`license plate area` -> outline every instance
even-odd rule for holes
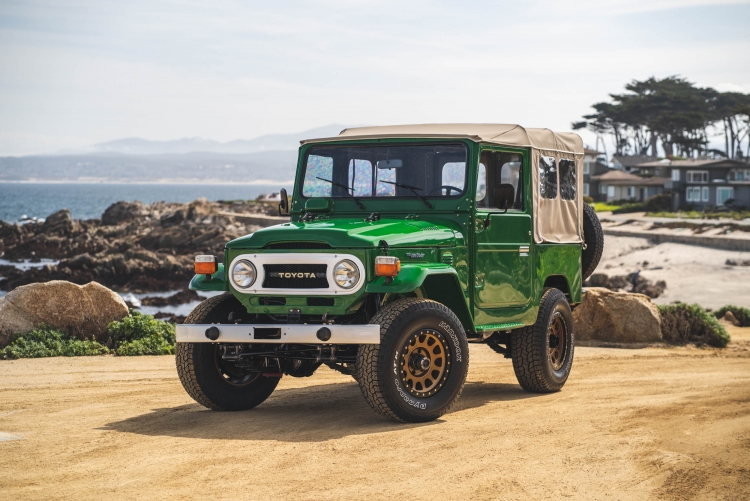
[[[262,328],[254,327],[253,330],[253,338],[256,339],[277,340],[281,339],[281,328]]]

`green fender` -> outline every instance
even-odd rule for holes
[[[195,275],[190,282],[189,287],[190,290],[201,291],[227,291],[229,290],[227,282],[225,281],[224,266],[223,264],[218,264],[217,272],[212,275],[209,281],[206,280],[206,275]]]
[[[468,335],[472,335],[475,331],[473,318],[468,307],[465,291],[462,290],[456,270],[447,264],[437,263],[421,263],[417,264],[403,264],[399,273],[390,284],[385,284],[385,277],[379,277],[375,280],[367,284],[365,290],[369,293],[409,293],[421,289],[425,298],[434,300],[447,306],[453,311],[462,323]]]

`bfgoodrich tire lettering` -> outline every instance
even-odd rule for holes
[[[257,406],[269,397],[279,382],[279,377],[264,377],[261,373],[249,374],[233,373],[231,368],[222,366],[220,355],[221,344],[213,343],[177,343],[176,352],[176,361],[177,371],[181,382],[186,391],[195,401],[208,408],[219,411],[245,410]],[[220,323],[226,321],[228,313],[243,306],[228,292],[208,299],[197,306],[185,320],[184,324],[201,324]]]
[[[559,289],[547,289],[542,295],[536,324],[514,331],[511,337],[513,366],[518,381],[523,388],[529,392],[544,393],[559,391],[566,382],[571,370],[574,351],[574,338],[572,314],[565,295]]]
[[[381,345],[362,345],[359,350],[356,367],[361,391],[372,408],[380,414],[398,421],[409,422],[422,422],[434,420],[449,411],[461,394],[468,370],[469,358],[466,336],[462,325],[455,315],[445,306],[434,301],[416,298],[409,298],[396,301],[385,307],[370,322],[380,325]]]

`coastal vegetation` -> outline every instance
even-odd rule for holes
[[[673,344],[684,344],[693,343],[699,345],[706,345],[723,348],[730,342],[730,336],[718,320],[698,304],[677,303],[679,304],[662,305],[658,306],[662,317],[661,329],[664,341]]]
[[[665,156],[673,158],[710,154],[718,157],[737,158],[750,156],[750,95],[737,92],[720,92],[708,87],[702,88],[677,75],[660,79],[652,77],[642,81],[634,80],[625,86],[626,93],[610,95],[612,101],[593,104],[594,113],[582,116],[584,120],[572,124],[574,129],[587,129],[599,134],[614,137],[615,153],[619,155],[628,154],[657,156],[657,145],[661,143]],[[707,146],[711,135],[724,137],[724,149],[711,149]]]
[[[174,354],[175,346],[175,325],[157,320],[152,315],[145,315],[131,309],[131,315],[122,320],[110,323],[108,327],[109,337],[104,344],[92,339],[80,339],[66,332],[45,326],[39,328],[18,336],[10,344],[0,351],[0,357],[5,359],[86,356],[112,354],[122,356],[149,355],[163,355]]]

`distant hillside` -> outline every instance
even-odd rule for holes
[[[247,140],[236,140],[225,143],[199,138],[186,138],[169,141],[151,141],[139,138],[129,138],[115,140],[94,145],[94,149],[98,152],[145,155],[143,154],[152,154],[206,152],[233,154],[298,149],[300,140],[314,138],[335,136],[348,126],[337,124],[332,124],[292,134],[270,134]]]
[[[0,181],[89,181],[134,182],[167,180],[180,181],[258,182],[267,181],[279,182],[293,179],[296,168],[297,150],[288,150],[241,154],[195,153],[179,154],[141,155],[101,154],[53,156],[0,157]]]
[[[180,181],[257,182],[286,182],[294,178],[299,141],[303,139],[336,136],[346,125],[328,125],[294,134],[271,134],[248,140],[239,140],[225,143],[197,138],[168,141],[150,141],[138,138],[123,139],[97,144],[94,153],[13,157],[0,157],[0,181],[106,181],[111,182]]]

